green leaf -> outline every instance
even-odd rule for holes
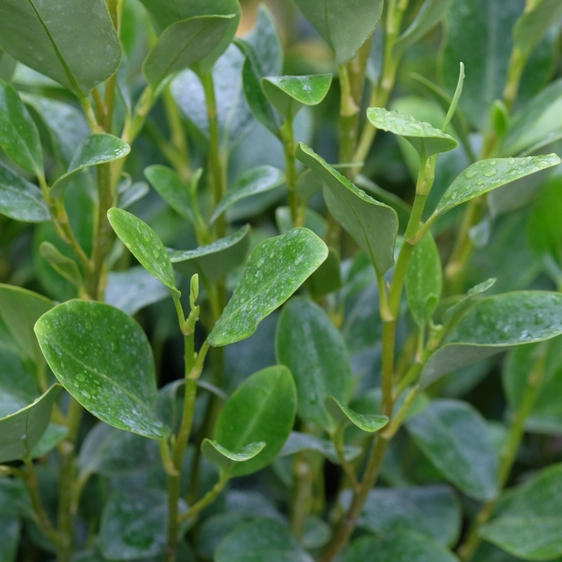
[[[39,440],[31,450],[31,458],[43,457],[53,450],[59,443],[61,443],[68,433],[68,428],[65,426],[50,422],[45,431]]]
[[[368,433],[372,433],[376,432],[384,427],[388,424],[389,420],[387,416],[368,414],[363,414],[356,412],[343,404],[332,396],[325,397],[325,405],[326,409],[332,418],[339,424],[350,422],[363,431]]]
[[[169,288],[175,294],[179,296],[179,292],[176,288],[174,271],[166,249],[160,239],[151,227],[130,213],[121,209],[113,208],[108,211],[108,219],[117,235],[129,250],[145,268],[158,280]]]
[[[285,305],[280,317],[277,330],[276,347],[278,362],[288,367],[296,380],[298,400],[298,414],[305,421],[312,422],[329,431],[335,429],[335,425],[324,404],[325,398],[332,395],[343,403],[347,403],[351,397],[352,383],[352,375],[349,357],[343,338],[325,311],[308,299],[294,298]]]
[[[0,162],[0,214],[19,221],[26,222],[38,222],[49,221],[51,217],[49,209],[43,198],[41,191],[38,187],[19,176]]]
[[[121,159],[128,155],[130,151],[130,146],[119,138],[108,134],[93,134],[84,138],[76,150],[66,173],[62,176],[58,178],[51,188],[50,192],[53,198],[61,198],[65,190],[77,173],[87,168]]]
[[[57,384],[51,387],[31,404],[10,415],[0,419],[0,463],[22,459],[25,455],[30,455],[33,448],[42,436],[47,428],[54,403],[61,390],[61,386]]]
[[[319,438],[315,436],[308,434],[293,431],[289,436],[279,456],[287,456],[306,451],[314,451],[320,453],[334,464],[340,464],[341,462],[334,445],[333,441]],[[349,461],[355,460],[361,453],[361,448],[351,445],[344,445],[344,457]]]
[[[244,339],[253,334],[262,320],[287,300],[310,275],[316,270],[327,257],[328,250],[324,242],[309,230],[302,228],[295,228],[285,234],[268,239],[257,246],[251,254],[231,299],[208,337],[209,344],[216,347],[227,345]]]
[[[457,562],[457,558],[451,552],[441,545],[421,535],[401,530],[394,535],[386,538],[362,537],[352,542],[343,555],[342,562],[365,562],[372,559],[375,552],[377,562],[430,562]]]
[[[419,121],[410,115],[377,107],[367,108],[367,116],[371,124],[378,129],[390,132],[404,138],[411,143],[418,153],[426,158],[438,153],[447,152],[457,147],[457,141],[447,134],[426,122]]]
[[[427,386],[444,375],[462,367],[504,351],[512,346],[543,341],[562,334],[562,294],[544,291],[520,291],[489,297],[481,300],[469,308],[446,338],[443,345],[429,359],[422,371],[420,379],[422,386]]]
[[[199,247],[193,250],[169,250],[169,256],[172,264],[180,271],[188,276],[199,274],[205,283],[212,284],[243,263],[248,253],[250,242],[250,225],[246,225],[235,232],[208,245]]]
[[[414,248],[406,275],[405,284],[406,293],[411,313],[419,327],[423,328],[431,319],[441,297],[442,285],[442,270],[439,252],[436,244],[431,234],[427,233],[424,237]]]
[[[73,0],[60,0],[55,3],[32,0],[1,0],[0,7],[2,14],[0,21],[0,47],[20,62],[58,82],[80,96],[85,96],[97,85],[103,82],[117,71],[121,58],[120,45],[105,0],[92,0],[86,4],[78,3]]]
[[[19,519],[15,517],[6,515],[0,515],[0,559],[4,562],[15,562],[18,552],[18,546],[20,541],[21,523]]]
[[[305,284],[314,299],[320,298],[339,289],[343,286],[341,275],[341,262],[339,254],[335,249],[329,247],[329,253],[327,258],[319,268],[312,275]]]
[[[41,317],[34,327],[42,350],[54,374],[76,400],[97,418],[112,426],[152,439],[165,439],[170,431],[156,418],[155,410],[157,393],[153,359],[150,345],[142,329],[131,317],[112,306],[96,302],[73,300],[56,307]]]
[[[244,381],[226,403],[219,417],[215,428],[214,439],[229,451],[242,451],[247,445],[265,442],[265,447],[255,456],[249,460],[237,463],[230,471],[231,476],[240,476],[256,472],[271,463],[281,450],[293,427],[296,409],[296,388],[290,372],[285,366],[274,366],[259,371]]]
[[[562,515],[558,507],[562,498],[562,465],[556,464],[545,469],[537,476],[516,489],[512,494],[506,508],[496,517],[480,528],[480,536],[516,556],[528,560],[548,560],[562,556],[562,538],[560,534],[560,526],[562,522]]]
[[[40,246],[39,251],[42,257],[46,259],[50,264],[59,274],[77,287],[81,287],[83,283],[82,275],[78,266],[74,260],[63,255],[54,245],[47,241],[43,241]]]
[[[196,64],[204,72],[209,72],[216,60],[214,55],[217,47],[223,43],[224,36],[232,27],[231,21],[236,18],[235,14],[223,15],[197,16],[177,22],[166,28],[146,58],[143,64],[143,74],[154,91],[162,81],[169,76]]]
[[[235,463],[240,463],[248,461],[257,456],[266,446],[265,442],[250,443],[237,452],[233,452],[224,447],[217,442],[209,439],[204,439],[201,446],[203,454],[208,461],[218,466],[220,470],[225,471],[229,469]]]
[[[467,307],[472,304],[472,301],[477,297],[491,288],[496,283],[497,279],[495,278],[491,278],[474,286],[467,291],[466,295],[462,295],[458,301],[454,305],[450,307],[443,313],[442,322],[446,324],[453,320],[455,316],[466,310]]]
[[[374,31],[382,14],[383,0],[357,0],[352,3],[342,3],[337,0],[294,0],[296,4],[313,26],[334,51],[337,65],[342,65],[350,60]]]
[[[355,186],[306,145],[299,143],[296,150],[296,155],[298,159],[311,168],[313,172],[321,176],[325,184],[324,195],[328,208],[334,217],[356,241],[359,246],[369,257],[380,276],[394,265],[393,253],[398,227],[398,218],[396,213],[392,208],[377,201]]]
[[[43,176],[43,160],[40,140],[37,127],[16,91],[8,84],[0,80],[0,146],[14,162],[26,170],[39,176]]]
[[[193,209],[193,202],[189,188],[176,172],[167,166],[159,165],[153,165],[146,168],[143,173],[152,186],[158,193],[180,216],[194,224],[197,223]]]
[[[215,553],[215,562],[313,562],[312,558],[300,547],[288,528],[284,524],[272,519],[261,519],[238,527],[224,539]]]
[[[282,115],[287,120],[292,121],[294,117],[303,106],[313,106],[318,104],[324,99],[328,92],[332,81],[332,74],[317,74],[319,75],[299,76],[283,76],[279,77],[273,76],[262,78],[261,83],[262,90],[269,101]]]
[[[227,193],[217,206],[212,215],[210,221],[212,223],[225,211],[234,204],[243,199],[259,193],[267,192],[284,183],[285,179],[284,173],[280,170],[272,166],[264,165],[249,170],[243,173],[241,177],[228,189]]]
[[[35,374],[30,371],[25,365],[24,360],[17,351],[19,351],[7,337],[7,341],[0,340],[0,418],[10,415],[19,410],[29,405],[38,395],[38,386]]]
[[[425,411],[411,419],[406,426],[413,440],[423,453],[442,474],[468,496],[480,501],[494,500],[498,492],[499,480],[499,459],[488,434],[484,419],[473,407],[464,402],[447,399],[440,399],[432,402]]]

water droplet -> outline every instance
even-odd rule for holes
[[[489,177],[491,177],[497,174],[497,169],[493,168],[489,169],[484,172],[484,176]]]
[[[84,374],[79,374],[81,375],[77,375],[77,380],[81,382],[84,382],[86,378]]]
[[[467,179],[471,179],[474,178],[477,174],[478,173],[474,170],[468,170],[465,172],[465,176]]]

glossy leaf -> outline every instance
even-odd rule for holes
[[[441,473],[468,496],[481,501],[491,500],[497,496],[499,481],[499,458],[488,434],[484,420],[474,408],[465,402],[446,399],[440,399],[432,402],[425,411],[411,419],[406,425],[407,429],[414,441],[424,454]]]
[[[562,294],[544,291],[521,291],[485,298],[469,308],[446,338],[443,346],[432,355],[422,371],[420,382],[425,387],[444,375],[464,366],[506,350],[511,346],[543,341],[562,334]]]
[[[262,90],[269,101],[282,115],[286,119],[292,121],[297,112],[304,106],[313,106],[318,104],[324,99],[328,92],[332,81],[332,74],[317,74],[319,75],[301,76],[266,77],[261,80]]]
[[[351,235],[363,251],[368,255],[380,276],[394,265],[393,251],[398,229],[398,220],[396,212],[391,208],[377,201],[355,186],[306,145],[299,143],[296,150],[297,158],[311,168],[313,172],[321,176],[325,184],[324,195],[328,207],[333,216]]]
[[[72,0],[61,0],[55,3],[30,0],[23,2],[16,0],[2,0],[0,7],[2,15],[0,19],[0,47],[20,62],[58,82],[82,97],[117,71],[121,57],[120,45],[108,9],[104,0],[92,0],[89,4],[77,3]]]
[[[19,176],[5,165],[0,162],[0,214],[19,221],[26,222],[38,222],[49,221],[51,217],[49,209],[43,198],[41,191],[38,187]]]
[[[61,197],[65,190],[77,173],[87,168],[121,159],[128,155],[130,151],[130,146],[119,138],[108,134],[95,134],[85,137],[81,143],[77,148],[65,174],[56,180],[52,186],[50,192],[53,197]]]
[[[228,470],[235,463],[239,463],[249,461],[258,455],[266,446],[265,442],[250,443],[237,452],[230,451],[214,440],[204,439],[201,446],[203,454],[208,461],[216,465],[223,471]]]
[[[513,34],[514,42],[520,50],[523,57],[528,58],[544,36],[550,27],[556,24],[562,17],[562,5],[556,0],[542,0],[524,13],[518,20],[513,30]]]
[[[96,302],[73,300],[60,305],[41,317],[34,327],[42,350],[53,372],[73,397],[97,418],[114,427],[154,439],[167,438],[168,429],[155,415],[156,398],[157,394],[153,360],[150,345],[140,326],[128,315],[109,305]]]
[[[16,91],[8,84],[0,80],[0,146],[13,161],[24,169],[37,175],[43,175],[43,161],[41,145],[37,127]]]
[[[405,289],[411,314],[420,328],[424,327],[431,319],[441,296],[442,284],[442,269],[439,251],[431,234],[427,233],[421,241],[415,247],[412,253],[405,280]]]
[[[545,469],[537,476],[515,490],[506,508],[480,529],[481,537],[499,546],[510,553],[526,560],[548,560],[562,556],[562,539],[559,531],[562,517],[561,512],[557,508],[561,500],[562,480],[562,465],[556,464]]]
[[[212,223],[223,213],[230,207],[237,202],[243,199],[259,193],[267,192],[284,183],[285,177],[282,171],[269,165],[265,165],[250,169],[246,172],[228,189],[227,193],[217,206],[212,215],[210,221]]]
[[[184,218],[194,224],[196,221],[193,209],[193,204],[189,187],[179,176],[175,171],[168,167],[160,165],[153,165],[146,168],[144,171],[145,176],[152,186],[167,203],[179,214]]]
[[[169,256],[174,267],[188,276],[192,276],[197,273],[205,283],[212,284],[243,263],[248,253],[250,242],[250,226],[246,225],[233,233],[206,246],[201,246],[193,250],[169,250]]]
[[[442,319],[443,323],[448,323],[454,319],[454,317],[465,311],[468,306],[472,304],[474,299],[490,289],[496,283],[497,279],[495,278],[490,278],[483,282],[476,285],[468,290],[466,294],[461,297],[456,303],[445,311]]]
[[[47,260],[54,269],[63,277],[79,288],[82,284],[82,276],[78,267],[78,266],[74,260],[63,255],[54,245],[47,241],[45,241],[40,246],[39,251],[43,258]]]
[[[215,562],[274,562],[312,562],[312,558],[300,547],[288,528],[284,524],[272,519],[261,519],[238,527],[226,537],[217,550],[215,557]]]
[[[334,51],[337,65],[341,65],[349,61],[374,31],[382,14],[383,0],[355,0],[351,3],[343,4],[337,0],[294,0],[296,4],[313,26]]]
[[[143,63],[143,72],[150,86],[155,90],[164,79],[168,76],[198,63],[203,72],[209,71],[216,60],[212,55],[223,41],[223,37],[231,26],[231,21],[235,16],[227,15],[197,16],[177,22],[165,29]]]
[[[377,107],[372,107],[367,110],[367,116],[371,124],[378,129],[390,132],[404,138],[411,143],[419,154],[423,154],[426,158],[434,154],[450,151],[457,147],[457,142],[449,135],[425,122],[419,121],[410,115]]]
[[[231,344],[246,338],[253,334],[261,321],[288,299],[309,276],[316,270],[327,257],[328,250],[325,244],[309,230],[302,228],[294,228],[286,234],[268,239],[257,246],[251,254],[232,297],[210,334],[208,340],[215,347]]]
[[[24,408],[10,415],[0,419],[0,463],[21,459],[30,454],[33,448],[47,429],[54,403],[61,390],[61,385],[53,385],[41,396]]]
[[[329,431],[335,429],[334,421],[329,415],[324,402],[327,396],[333,396],[346,405],[351,396],[352,374],[348,353],[343,339],[326,312],[310,300],[301,298],[294,298],[286,304],[279,319],[276,342],[276,347],[278,362],[288,367],[295,379],[297,387],[299,416],[305,421],[312,422]]]
[[[271,463],[281,450],[291,431],[294,422],[296,407],[296,388],[290,372],[285,366],[274,366],[262,370],[248,378],[227,401],[219,417],[215,428],[214,439],[229,451],[241,452],[247,445],[265,442],[265,447],[255,456],[249,460],[237,463],[230,471],[231,476],[240,476],[256,472]]]
[[[325,405],[328,412],[333,419],[339,424],[350,422],[363,431],[369,433],[373,433],[381,429],[387,425],[389,421],[388,417],[374,414],[362,414],[357,412],[346,406],[331,396],[328,396],[325,400]]]
[[[314,451],[320,453],[334,464],[340,464],[340,459],[332,441],[327,439],[322,439],[318,437],[308,434],[292,431],[279,455],[283,456],[287,456],[306,451]],[[351,461],[355,460],[361,453],[361,448],[351,445],[344,445],[343,453],[346,460]]]
[[[180,294],[175,285],[175,277],[172,265],[166,249],[157,235],[151,227],[130,213],[121,209],[113,208],[108,211],[108,219],[119,238],[144,267],[159,281],[165,285],[175,294]]]

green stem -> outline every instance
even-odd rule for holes
[[[169,88],[166,88],[163,94],[163,98],[164,106],[171,135],[171,145],[174,150],[173,165],[176,170],[185,183],[189,183],[191,179],[189,147],[187,141],[179,110],[176,102]]]
[[[354,490],[357,491],[359,488],[359,483],[357,479],[353,465],[345,458],[345,443],[344,439],[345,433],[345,424],[341,424],[332,436],[332,439],[341,465]]]
[[[312,469],[306,452],[296,453],[293,462],[293,490],[291,506],[291,525],[292,533],[299,542],[303,536],[305,521],[309,511],[309,507],[312,494]]]
[[[297,173],[295,151],[295,142],[292,118],[287,118],[281,128],[280,133],[283,144],[284,150],[286,170],[286,180],[288,200],[291,213],[292,222],[294,226],[304,226],[305,213],[300,209],[297,188]]]
[[[224,471],[219,480],[215,485],[202,499],[197,502],[186,512],[180,516],[180,523],[197,516],[199,513],[213,502],[224,488],[229,480],[228,471]]]

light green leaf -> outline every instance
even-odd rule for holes
[[[330,395],[337,397],[342,403],[347,403],[351,397],[352,375],[349,357],[344,340],[325,311],[310,300],[302,298],[294,298],[286,304],[280,317],[277,330],[276,349],[278,362],[288,367],[296,380],[298,400],[298,414],[304,421],[312,422],[329,431],[335,429],[334,421],[328,414],[324,401]]]
[[[41,317],[34,327],[42,350],[54,374],[76,400],[97,418],[112,426],[152,439],[165,439],[170,431],[155,415],[157,392],[153,358],[149,342],[141,328],[131,317],[110,305],[88,301],[73,300],[60,305]]]
[[[244,339],[253,334],[262,320],[287,300],[310,275],[316,270],[327,257],[328,250],[324,242],[309,230],[302,228],[295,228],[285,234],[267,240],[258,245],[251,254],[231,299],[208,337],[209,343],[215,347],[227,345]]]
[[[65,426],[50,422],[45,431],[39,440],[31,450],[31,458],[43,457],[53,450],[59,443],[61,443],[68,433],[68,428]]]
[[[130,151],[130,146],[119,138],[108,134],[94,134],[85,137],[77,148],[71,161],[67,172],[62,176],[58,178],[51,188],[51,196],[57,198],[62,197],[65,190],[77,173],[87,168],[121,159],[128,155]]]
[[[541,0],[530,10],[525,12],[517,21],[513,31],[513,36],[515,44],[520,50],[522,55],[525,59],[529,57],[549,29],[558,23],[562,17],[562,4],[557,0]]]
[[[250,242],[250,225],[245,226],[231,234],[208,245],[199,247],[193,250],[169,250],[169,257],[175,268],[188,276],[192,276],[197,273],[201,276],[203,282],[211,285],[244,262],[248,253]]]
[[[466,294],[461,296],[461,298],[452,306],[443,313],[442,323],[447,324],[454,319],[454,317],[464,311],[472,302],[478,296],[487,291],[496,283],[497,279],[495,278],[490,278],[483,282],[476,285],[468,290]]]
[[[167,203],[179,214],[194,225],[196,220],[193,210],[193,202],[189,188],[176,172],[167,166],[157,165],[153,165],[146,168],[143,173],[152,186]]]
[[[157,235],[151,227],[130,213],[121,209],[113,208],[108,211],[108,219],[119,238],[143,266],[157,279],[171,290],[175,294],[180,295],[175,285],[175,277],[172,265],[166,249]]]
[[[225,404],[215,427],[214,440],[230,451],[243,451],[247,445],[266,442],[265,447],[256,456],[243,462],[239,462],[230,469],[230,476],[240,476],[256,472],[271,463],[281,450],[290,433],[294,423],[297,398],[295,384],[289,370],[283,366],[274,366],[259,371],[244,381]]]
[[[57,384],[51,387],[31,404],[6,417],[0,419],[0,463],[19,460],[30,454],[33,448],[41,438],[48,426],[54,403],[62,388]]]
[[[441,297],[442,283],[442,267],[438,248],[429,231],[420,242],[414,248],[408,268],[405,281],[405,289],[411,313],[419,327],[423,328],[431,319]]]
[[[261,83],[262,90],[269,101],[283,116],[287,120],[292,121],[294,117],[303,106],[313,106],[318,104],[324,99],[328,92],[332,81],[332,74],[317,74],[319,75],[301,76],[287,76],[275,77],[273,76],[262,78]]]
[[[318,437],[308,434],[292,431],[281,451],[280,456],[287,456],[306,451],[314,451],[320,453],[334,464],[340,464],[341,461],[336,450],[332,440],[322,439]],[[353,445],[344,445],[343,453],[346,460],[351,461],[355,460],[361,453],[361,448]]]
[[[120,45],[105,0],[92,0],[86,4],[72,0],[59,0],[55,3],[35,0],[1,0],[0,5],[0,47],[20,62],[58,82],[80,96],[86,95],[97,85],[103,82],[117,71],[121,58]]]
[[[212,215],[210,221],[212,223],[227,209],[237,202],[252,195],[269,191],[284,183],[285,177],[282,171],[272,166],[264,165],[251,169],[247,171],[228,189],[227,193],[217,206]]]
[[[239,463],[249,461],[258,455],[266,446],[265,442],[250,443],[242,448],[239,452],[233,452],[224,447],[217,442],[209,439],[204,439],[201,446],[203,454],[208,461],[218,466],[220,470],[225,471],[229,469],[235,463]]]
[[[334,51],[337,65],[341,65],[349,61],[374,31],[382,14],[383,0],[356,0],[352,3],[343,3],[338,0],[294,0],[296,4],[313,26]]]
[[[396,213],[392,208],[377,201],[360,190],[306,145],[299,143],[296,150],[297,158],[311,168],[313,172],[321,176],[325,184],[324,195],[328,208],[337,221],[350,233],[360,247],[369,257],[380,276],[394,265],[393,251],[398,229],[398,218]]]
[[[562,523],[562,514],[559,508],[562,497],[562,464],[556,464],[545,469],[537,476],[516,489],[510,496],[510,500],[505,509],[480,528],[480,536],[512,554],[525,560],[549,560],[562,556],[562,537],[560,533],[560,527]]]
[[[434,400],[421,414],[411,419],[406,426],[413,440],[423,453],[444,476],[470,497],[482,501],[494,499],[498,493],[499,479],[499,458],[488,434],[484,419],[473,407],[464,402],[446,399]]]
[[[0,146],[14,162],[26,170],[40,176],[44,175],[43,168],[43,160],[40,140],[37,127],[16,91],[8,84],[0,80]]]
[[[0,214],[4,215],[10,218],[24,222],[38,222],[49,221],[51,217],[49,209],[43,198],[41,191],[38,187],[19,176],[10,169],[0,162]]]
[[[457,147],[457,142],[454,138],[426,122],[419,121],[410,115],[377,107],[373,107],[367,109],[367,116],[371,124],[378,129],[390,132],[404,138],[411,143],[419,154],[428,157],[438,153],[447,152]]]
[[[332,418],[339,424],[350,422],[363,431],[369,433],[373,433],[380,430],[388,424],[389,420],[387,416],[370,414],[364,414],[358,413],[343,404],[332,396],[325,397],[325,407]]]
[[[63,255],[54,245],[47,241],[45,241],[40,244],[39,252],[59,274],[77,287],[81,287],[83,282],[82,275],[78,266],[74,260]]]
[[[512,346],[544,341],[562,334],[562,294],[544,291],[520,291],[489,297],[481,300],[469,308],[446,338],[443,345],[429,359],[422,371],[420,379],[421,386],[427,386],[444,375],[465,366],[503,351]]]
[[[271,519],[262,519],[239,526],[224,539],[215,553],[215,562],[264,562],[313,562],[312,558],[300,547],[288,528],[281,522]]]

